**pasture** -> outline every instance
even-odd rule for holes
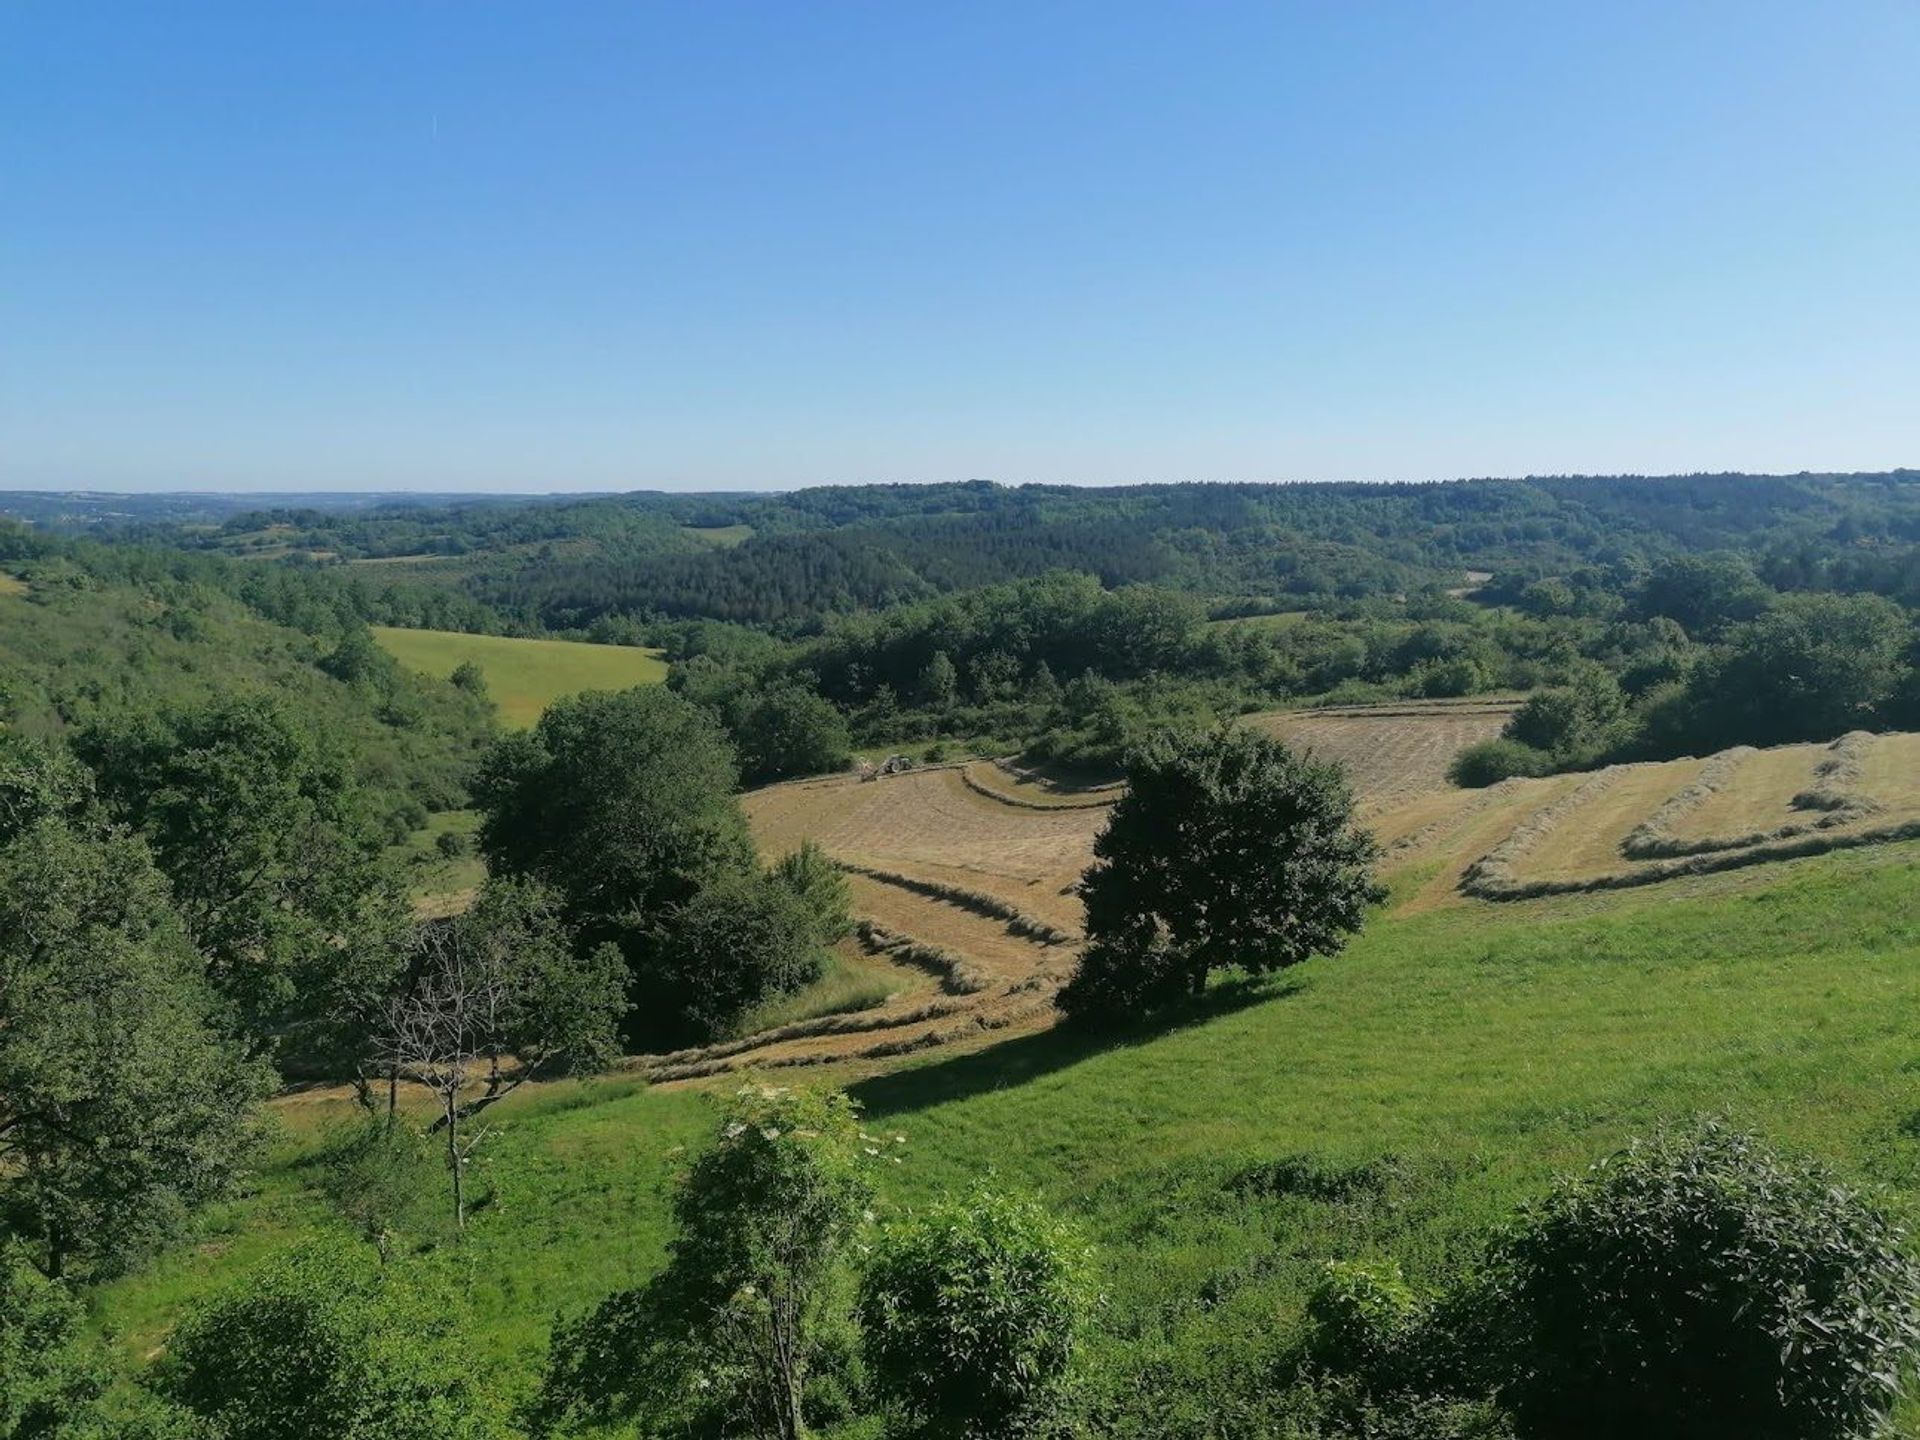
[[[1920,1006],[1919,846],[1864,849],[1656,889],[1382,914],[1343,956],[1310,962],[1274,984],[1220,993],[1188,1015],[1114,1045],[1038,1030],[985,1048],[941,1047],[878,1061],[774,1072],[784,1081],[850,1084],[872,1125],[908,1138],[879,1176],[885,1217],[991,1172],[997,1184],[1031,1190],[1084,1227],[1097,1243],[1105,1305],[1088,1355],[1091,1383],[1125,1387],[1149,1373],[1151,1410],[1129,1434],[1194,1437],[1261,1433],[1218,1409],[1299,1325],[1305,1294],[1328,1258],[1395,1258],[1416,1285],[1438,1284],[1471,1258],[1484,1232],[1566,1169],[1586,1164],[1671,1115],[1720,1110],[1834,1162],[1912,1216],[1920,1199],[1920,1048],[1908,1019]],[[519,1391],[533,1383],[551,1323],[651,1274],[663,1257],[669,1179],[713,1123],[701,1087],[616,1079],[540,1086],[495,1110],[473,1183],[485,1197],[463,1245],[418,1235],[405,1263],[444,1268],[478,1323],[475,1361]],[[278,1105],[283,1133],[250,1196],[209,1214],[194,1241],[102,1293],[98,1315],[131,1357],[149,1355],[182,1310],[313,1228],[343,1227],[317,1191],[316,1146],[351,1108],[339,1098],[296,1094]]]
[[[586,690],[619,690],[664,681],[668,668],[657,651],[642,648],[546,639],[531,639],[375,626],[376,641],[405,667],[443,679],[469,659],[480,668],[504,724],[516,729],[531,727],[551,702]]]

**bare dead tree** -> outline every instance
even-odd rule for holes
[[[549,898],[525,886],[492,885],[467,914],[419,926],[407,983],[388,998],[375,1058],[395,1084],[404,1076],[433,1093],[438,1113],[426,1133],[444,1135],[457,1226],[465,1227],[464,1168],[486,1133],[473,1125],[475,1118],[539,1075],[564,1067],[577,1073],[604,1068],[618,1052],[618,1020],[625,1010],[625,969],[617,951],[606,945],[584,955],[575,954],[565,929],[554,921]]]
[[[444,1131],[456,1227],[465,1228],[464,1171],[485,1130],[461,1127],[477,1110],[478,1097],[464,1098],[479,1074],[485,1072],[496,1095],[503,1085],[499,1046],[510,979],[496,949],[472,937],[465,925],[445,924],[421,926],[416,943],[420,951],[413,985],[390,999],[381,1052],[391,1074],[408,1076],[435,1095],[438,1112],[432,1129]]]

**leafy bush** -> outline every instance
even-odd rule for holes
[[[1613,675],[1593,665],[1581,664],[1564,684],[1535,692],[1510,719],[1503,737],[1548,753],[1561,767],[1584,763],[1623,738],[1626,715],[1625,697]]]
[[[1421,1303],[1407,1284],[1397,1264],[1376,1265],[1330,1261],[1308,1301],[1307,1315],[1313,1329],[1308,1351],[1318,1363],[1334,1371],[1370,1373],[1403,1347],[1422,1314]]]
[[[797,849],[782,857],[772,868],[772,875],[799,898],[814,920],[818,940],[822,944],[831,944],[852,932],[851,895],[846,876],[817,843],[808,838]]]
[[[290,1254],[190,1316],[177,1332],[156,1377],[163,1392],[212,1423],[223,1440],[490,1440],[501,1433],[496,1412],[455,1355],[437,1342],[447,1327],[444,1309],[400,1290],[391,1273],[376,1270],[366,1252],[337,1243],[314,1243]]]
[[[567,1433],[570,1427],[640,1417],[642,1434],[739,1435],[797,1440],[805,1425],[850,1408],[849,1347],[836,1301],[843,1296],[841,1263],[871,1194],[865,1170],[880,1146],[858,1129],[855,1105],[843,1094],[747,1086],[729,1102],[715,1140],[683,1179],[672,1204],[678,1228],[666,1268],[642,1287],[612,1295],[587,1316],[557,1325],[542,1389],[528,1416],[534,1434]],[[816,1400],[809,1387],[814,1377],[826,1379]]]
[[[1499,1342],[1498,1390],[1528,1434],[1564,1440],[1630,1435],[1695,1440],[1795,1440],[1868,1436],[1878,1431],[1920,1339],[1920,1274],[1903,1249],[1903,1235],[1876,1208],[1814,1165],[1782,1159],[1751,1135],[1708,1122],[1634,1146],[1560,1188],[1498,1243],[1482,1306]]]
[[[1456,755],[1449,768],[1449,776],[1456,785],[1466,788],[1484,788],[1510,778],[1548,774],[1553,766],[1552,756],[1513,739],[1496,738],[1468,746]]]
[[[800,989],[824,974],[824,957],[818,942],[819,917],[806,901],[773,876],[725,876],[710,883],[677,913],[653,966],[639,976],[636,1006],[641,1034],[666,1040],[712,1040],[733,1031],[742,1016],[765,999]]]
[[[344,1128],[320,1154],[320,1189],[385,1263],[397,1239],[405,1232],[430,1233],[441,1228],[439,1208],[426,1205],[426,1196],[435,1195],[442,1184],[441,1159],[428,1140],[410,1125],[398,1124],[383,1116],[368,1116]]]
[[[1058,1394],[1074,1355],[1076,1336],[1091,1302],[1086,1248],[1073,1231],[1035,1202],[981,1189],[939,1205],[887,1234],[864,1279],[859,1309],[874,1383],[930,1434],[988,1439],[1027,1432]]]
[[[60,1282],[49,1282],[36,1273],[26,1258],[9,1245],[0,1249],[0,1437],[9,1440],[65,1434],[64,1422],[92,1409],[111,1381],[100,1354],[87,1343],[85,1306]]]

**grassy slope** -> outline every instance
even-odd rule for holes
[[[377,627],[375,633],[379,643],[406,667],[443,678],[468,659],[481,668],[505,724],[517,729],[533,725],[550,702],[589,689],[616,690],[664,680],[668,669],[656,650],[556,640],[473,635],[454,632]]]
[[[1417,1282],[1441,1280],[1516,1203],[1670,1114],[1722,1110],[1885,1186],[1907,1213],[1920,1204],[1920,919],[1920,845],[1833,856],[1681,890],[1381,917],[1343,958],[1312,962],[1250,1004],[1218,998],[1210,1019],[1104,1049],[1049,1033],[859,1083],[871,1126],[910,1137],[881,1178],[889,1204],[902,1206],[985,1173],[1038,1191],[1083,1222],[1102,1245],[1110,1303],[1093,1355],[1097,1372],[1156,1376],[1145,1434],[1200,1433],[1292,1323],[1319,1263],[1337,1255],[1395,1255]],[[662,1255],[665,1182],[710,1120],[699,1091],[646,1091],[618,1080],[552,1088],[503,1108],[480,1165],[496,1194],[453,1264],[469,1276],[487,1350],[515,1385],[531,1383],[550,1319],[644,1276]],[[204,1240],[105,1292],[101,1318],[145,1354],[182,1303],[325,1216],[298,1161],[327,1108],[298,1100],[281,1107],[290,1129],[256,1196],[214,1216]],[[1388,1159],[1385,1184],[1329,1201],[1284,1184],[1261,1191],[1236,1181],[1246,1167],[1292,1156],[1323,1172]]]

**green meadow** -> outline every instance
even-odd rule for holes
[[[519,638],[376,626],[373,631],[380,645],[409,669],[444,678],[469,659],[481,669],[504,723],[513,728],[531,727],[552,701],[587,690],[617,690],[664,681],[668,668],[656,650],[560,640]]]
[[[1238,1406],[1294,1329],[1319,1267],[1330,1258],[1396,1258],[1416,1285],[1439,1286],[1472,1261],[1489,1230],[1553,1181],[1673,1117],[1717,1112],[1827,1160],[1911,1219],[1920,1203],[1920,850],[1904,844],[1630,894],[1380,915],[1342,957],[1310,962],[1263,986],[1221,989],[1173,1024],[1104,1045],[1050,1032],[951,1057],[934,1051],[904,1068],[851,1083],[871,1129],[889,1140],[877,1172],[887,1213],[982,1178],[1039,1193],[1098,1242],[1107,1297],[1087,1359],[1089,1383],[1129,1395],[1131,1436],[1261,1434]],[[425,1235],[404,1263],[447,1268],[469,1293],[484,1362],[511,1391],[534,1384],[551,1321],[643,1278],[662,1261],[669,1181],[713,1123],[701,1089],[656,1090],[619,1078],[548,1086],[499,1108],[477,1164],[486,1193],[463,1244]],[[281,1133],[251,1196],[210,1213],[194,1241],[101,1293],[98,1318],[135,1357],[151,1353],[182,1309],[312,1228],[340,1226],[315,1188],[314,1150],[349,1107],[337,1098],[292,1095],[276,1107]],[[837,1077],[802,1071],[767,1077],[779,1083],[829,1083]]]

